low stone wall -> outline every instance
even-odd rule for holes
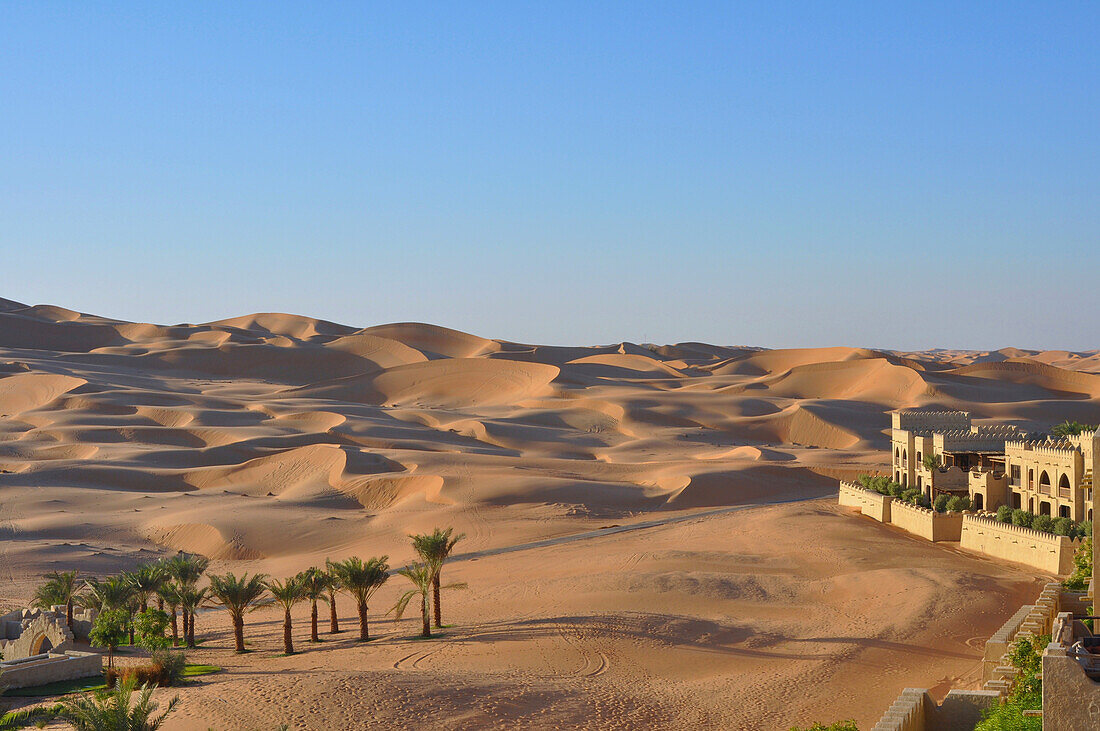
[[[13,689],[37,686],[62,681],[95,676],[102,674],[102,654],[71,651],[63,654],[47,654],[9,663],[0,663],[3,685]]]
[[[863,514],[881,522],[887,523],[891,521],[891,505],[894,498],[873,491],[867,490],[857,484],[841,481],[839,487],[839,505],[859,508]]]
[[[891,523],[902,529],[931,541],[960,541],[963,513],[938,513],[933,510],[911,505],[902,501],[895,501],[891,506]]]
[[[872,731],[958,731],[973,728],[981,720],[982,712],[1000,701],[1000,696],[997,692],[953,690],[948,693],[942,704],[937,705],[925,689],[906,688],[874,727]]]
[[[963,516],[960,544],[962,548],[979,552],[995,557],[1024,564],[1052,574],[1065,575],[1073,570],[1072,560],[1079,541],[1019,526],[999,522],[984,515],[968,515]]]

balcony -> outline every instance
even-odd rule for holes
[[[1071,496],[1071,489],[1067,488],[1058,488],[1058,498],[1069,499]]]

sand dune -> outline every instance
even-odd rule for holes
[[[455,599],[458,642],[410,647],[403,623],[368,648],[333,642],[295,658],[224,658],[225,629],[215,615],[208,659],[231,667],[217,682],[188,689],[175,728],[234,727],[245,705],[249,722],[277,725],[307,712],[267,686],[282,676],[249,680],[264,662],[289,671],[307,690],[294,692],[326,728],[341,728],[369,685],[378,700],[372,711],[383,726],[392,707],[414,715],[429,707],[451,724],[550,727],[598,718],[608,727],[641,720],[667,728],[732,727],[759,716],[769,728],[855,714],[866,726],[903,686],[929,686],[970,671],[978,656],[964,639],[993,631],[1035,587],[1028,574],[844,519],[820,501],[707,519],[697,512],[826,495],[837,478],[883,467],[887,412],[900,407],[959,408],[1041,430],[1066,418],[1100,423],[1100,353],[1035,350],[891,352],[849,347],[779,350],[689,342],[666,345],[547,346],[494,340],[431,325],[403,323],[360,328],[302,316],[265,312],[196,325],[128,323],[57,307],[0,300],[0,528],[13,531],[4,549],[16,583],[1,594],[26,599],[38,574],[78,562],[97,571],[117,570],[179,549],[210,555],[217,568],[283,574],[347,555],[390,554],[394,563],[410,560],[407,533],[447,524],[466,534],[461,552],[480,552],[454,569],[474,588]],[[960,597],[987,609],[961,640],[940,636],[957,621],[944,597]],[[667,517],[680,522],[575,544],[541,543]],[[867,663],[891,668],[871,702],[848,691]],[[777,711],[757,701],[803,679],[808,671],[821,681]],[[868,641],[941,643],[945,654],[918,655]],[[790,547],[809,534],[822,549],[810,560]],[[261,647],[274,642],[278,617],[256,627]],[[504,695],[523,700],[490,712],[481,700]],[[841,638],[837,647],[805,646],[822,636]],[[394,599],[396,578],[376,609]],[[775,657],[807,657],[793,666]]]

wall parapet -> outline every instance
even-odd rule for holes
[[[963,517],[960,543],[961,547],[1034,567],[1052,574],[1061,575],[1068,574],[1072,569],[1072,558],[1081,541],[1020,526],[998,522],[987,515],[968,514]]]
[[[844,481],[840,481],[838,502],[843,506],[859,508],[862,514],[884,523],[889,523],[891,519],[891,509],[893,498],[874,491],[868,490],[856,484]]]
[[[891,507],[891,523],[896,526],[933,542],[948,541],[960,541],[963,513],[940,513],[933,510],[896,500]]]

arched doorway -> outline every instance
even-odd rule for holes
[[[975,510],[980,511],[984,509],[984,496],[979,493],[974,495],[974,504]]]
[[[894,482],[901,484],[900,483],[901,479],[901,475],[900,471],[896,471],[895,474]]]
[[[32,642],[31,655],[35,655],[47,653],[54,648],[53,644],[45,634],[41,634]]]
[[[1034,513],[1034,498],[1029,498],[1028,505],[1028,512]]]
[[[1012,499],[1013,503],[1012,507],[1015,509],[1021,509],[1021,501],[1022,499],[1020,493],[1013,492]]]

